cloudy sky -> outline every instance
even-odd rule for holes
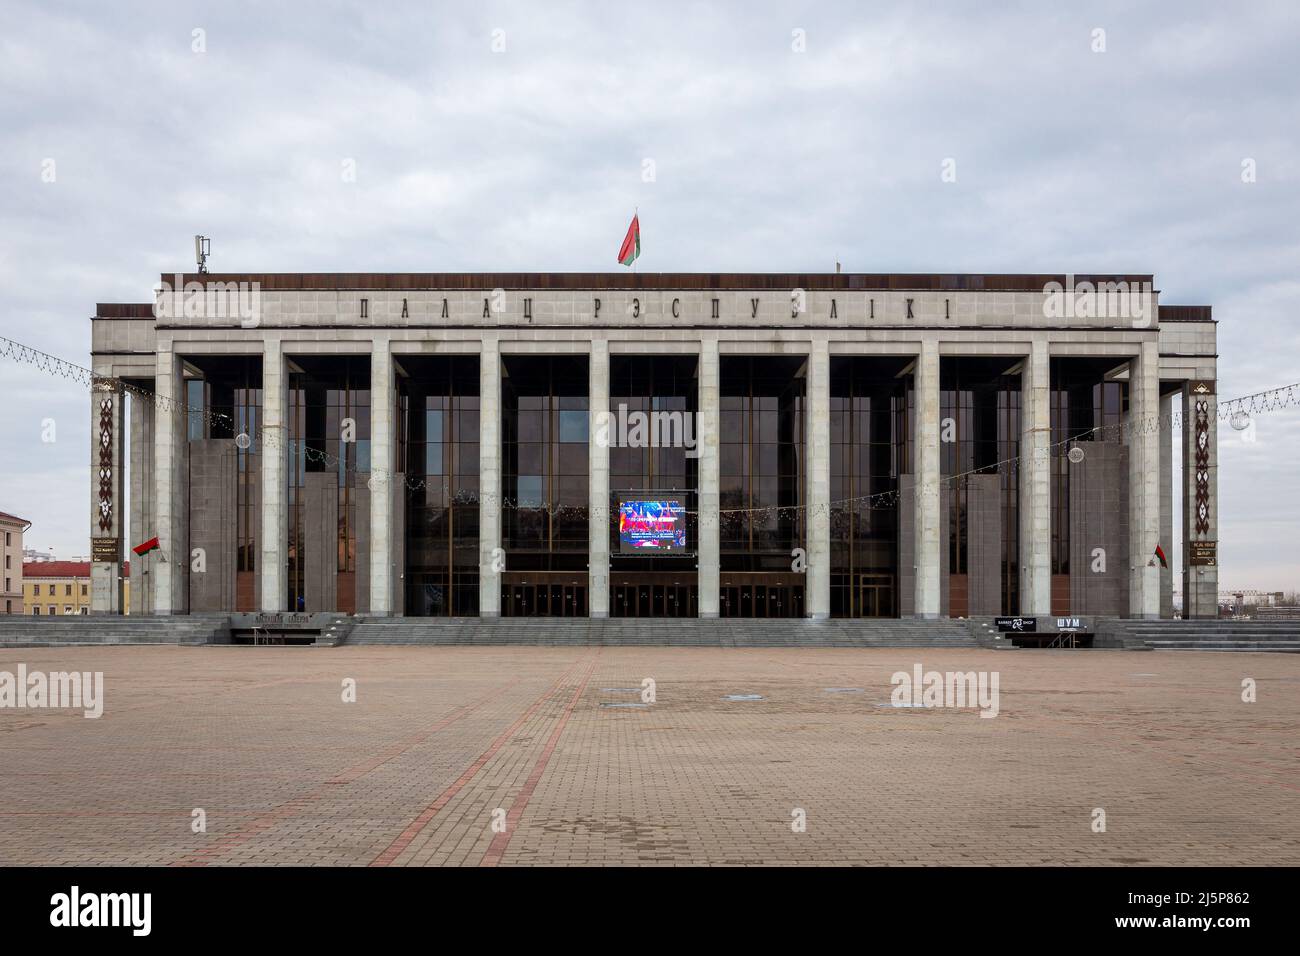
[[[192,235],[211,235],[214,271],[610,270],[633,206],[641,208],[644,271],[831,271],[838,259],[848,272],[1154,272],[1164,303],[1213,304],[1219,324],[1220,394],[1231,397],[1299,380],[1300,4],[1130,3],[475,4],[166,2],[121,4],[0,1],[0,334],[88,366],[89,321],[95,302],[148,301],[159,273],[192,269]],[[90,415],[86,391],[5,360],[0,365],[0,509],[32,519],[29,544],[64,557],[88,553]],[[1221,435],[1221,584],[1243,588],[1300,589],[1300,411],[1261,415],[1252,444],[1225,427]],[[41,441],[45,418],[56,420],[57,441]],[[940,179],[944,160],[955,160],[956,183]],[[1243,182],[1243,161],[1253,160],[1255,182]]]

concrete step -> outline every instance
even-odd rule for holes
[[[1264,650],[1291,652],[1286,644],[1300,641],[1300,622],[1244,620],[1200,619],[1194,620],[1110,620],[1106,622],[1103,638],[1109,645],[1146,650],[1189,650],[1252,651]]]
[[[469,645],[498,646],[513,645],[704,646],[780,647],[785,646],[883,647],[976,647],[977,643],[963,623],[891,620],[814,622],[793,620],[601,619],[362,618],[351,631],[346,643],[358,645],[386,644]]]
[[[138,617],[101,615],[73,616],[24,616],[16,615],[0,617],[0,647],[19,647],[122,644],[212,644],[226,629],[226,615],[204,615],[156,617],[142,615]]]
[[[1173,650],[1224,652],[1251,652],[1300,653],[1300,641],[1242,641],[1238,640],[1226,641],[1194,640],[1147,640],[1142,643],[1153,650]]]

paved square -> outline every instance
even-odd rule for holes
[[[0,709],[0,864],[358,865],[679,864],[1300,864],[1300,655],[1059,651],[617,648],[344,648],[158,647],[0,650],[0,671],[103,671],[106,684],[104,714],[96,721],[69,710]],[[983,720],[975,710],[890,707],[890,675],[919,663],[927,670],[1000,672],[1000,715]],[[644,678],[655,681],[656,702],[637,707]],[[1242,702],[1244,678],[1257,681],[1258,702]],[[356,702],[343,702],[343,681],[356,680]],[[1094,809],[1105,811],[1106,832],[1093,832]],[[207,832],[193,833],[194,810],[202,808]],[[803,810],[807,829],[791,827]]]

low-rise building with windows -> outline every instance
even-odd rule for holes
[[[83,615],[91,613],[91,561],[27,561],[22,567],[24,612],[33,615]],[[129,581],[123,580],[124,613],[130,612]],[[122,574],[125,579],[129,576],[129,562],[123,565]]]

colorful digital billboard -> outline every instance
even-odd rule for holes
[[[621,554],[649,554],[682,553],[686,550],[686,509],[679,500],[662,500],[628,499],[619,502],[619,537]]]

